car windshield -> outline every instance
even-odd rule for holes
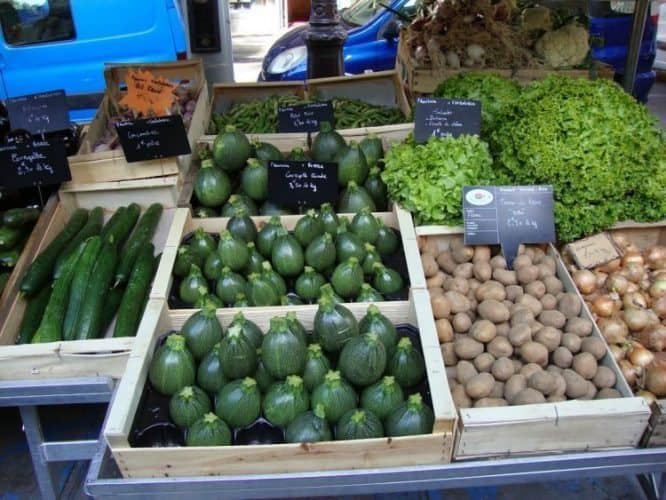
[[[390,0],[358,0],[350,6],[342,10],[340,14],[342,18],[346,23],[357,26],[362,26],[366,24],[375,17],[385,10],[385,5],[390,7],[393,2]],[[400,7],[393,7],[397,10],[403,13],[408,17],[412,17],[416,11],[416,5],[422,0],[409,0]]]

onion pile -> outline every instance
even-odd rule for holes
[[[622,257],[591,270],[572,269],[573,280],[584,298],[602,334],[608,343],[627,381],[637,395],[643,396],[650,402],[666,396],[666,245],[656,245],[643,250],[639,249],[625,233],[613,233],[613,239],[621,251]]]

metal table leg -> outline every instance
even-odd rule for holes
[[[59,493],[55,491],[55,488],[49,464],[42,454],[41,448],[44,441],[44,437],[36,406],[23,406],[19,408],[26,437],[28,444],[35,473],[42,498],[46,500],[56,499]]]

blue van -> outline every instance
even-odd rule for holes
[[[90,121],[102,97],[105,85],[103,71],[105,63],[173,61],[187,56],[185,32],[178,0],[0,0],[0,99],[64,88],[67,95],[71,119],[76,122]]]

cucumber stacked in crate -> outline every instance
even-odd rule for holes
[[[9,209],[1,214],[0,219],[0,293],[1,295],[9,279],[11,274],[19,259],[23,248],[31,233],[32,229],[40,214],[40,209],[32,207],[26,208],[15,208]]]
[[[226,330],[219,324],[214,303],[204,299],[203,308],[188,318],[179,332],[170,334],[157,348],[150,365],[148,378],[150,383],[144,405],[152,415],[169,415],[170,421],[180,429],[177,442],[191,446],[213,446],[256,443],[292,443],[404,436],[433,433],[434,415],[429,403],[430,394],[426,381],[426,370],[418,334],[408,327],[397,327],[372,303],[360,320],[346,307],[329,295],[321,299],[314,318],[312,332],[308,332],[293,312],[271,318],[266,333],[240,312],[236,314]]]
[[[137,203],[117,209],[104,225],[104,208],[98,207],[88,210],[81,208],[75,210],[62,230],[36,258],[25,273],[20,284],[20,291],[28,301],[16,342],[20,344],[92,339],[103,337],[116,316],[113,337],[135,336],[156,267],[152,238],[162,214],[162,205],[153,203],[142,215]]]

